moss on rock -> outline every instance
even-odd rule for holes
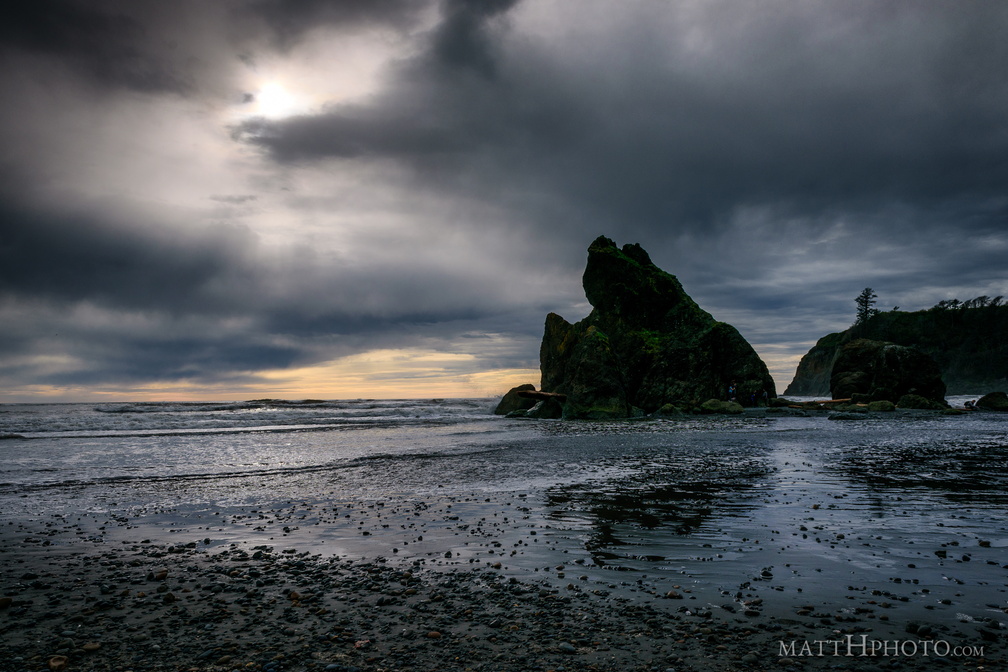
[[[572,325],[554,312],[547,316],[540,353],[541,390],[568,395],[564,408],[564,418],[632,417],[637,409],[652,415],[670,404],[681,408],[685,399],[727,399],[729,386],[734,382],[738,401],[745,405],[756,405],[776,397],[775,387],[765,364],[733,326],[715,320],[687,295],[676,277],[655,266],[646,252],[637,243],[620,248],[609,238],[599,237],[590,245],[582,284],[593,310],[584,320]]]
[[[914,394],[906,394],[901,397],[896,405],[897,408],[902,409],[929,410],[944,410],[948,405]]]
[[[715,399],[711,399],[701,404],[699,408],[702,414],[719,414],[734,415],[744,413],[744,408],[736,402]]]
[[[977,407],[987,410],[1008,411],[1008,394],[999,391],[989,393],[980,398],[976,403]]]

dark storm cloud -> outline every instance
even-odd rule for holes
[[[721,227],[741,205],[773,203],[789,216],[827,216],[838,209],[871,210],[889,203],[908,202],[924,209],[999,198],[1008,174],[1008,95],[1002,74],[1008,66],[1003,28],[1008,27],[1008,6],[985,4],[965,13],[955,2],[926,5],[860,3],[760,4],[745,10],[733,3],[715,3],[687,21],[649,26],[615,21],[607,43],[587,46],[568,40],[551,46],[486,27],[511,5],[505,2],[481,13],[447,2],[440,25],[430,34],[428,51],[402,67],[385,91],[367,103],[337,107],[318,117],[246,124],[240,137],[259,143],[283,161],[331,157],[385,160],[411,164],[423,172],[435,165],[440,185],[447,170],[491,191],[500,183],[537,184],[603,225],[611,222],[645,231],[681,226]],[[496,72],[496,78],[466,76],[463,62],[479,73]]]
[[[853,299],[864,286],[873,286],[887,304],[915,311],[950,295],[1002,294],[1008,290],[1008,271],[1001,260],[1008,244],[1008,100],[1008,5],[955,3],[707,2],[671,3],[580,4],[577,17],[562,3],[543,15],[541,3],[503,4],[481,14],[447,2],[423,49],[387,72],[383,88],[366,100],[332,107],[321,114],[278,121],[252,120],[236,130],[235,137],[263,148],[277,162],[302,166],[334,159],[344,166],[396,166],[409,188],[499,204],[512,215],[507,227],[553,255],[553,262],[578,277],[587,243],[600,233],[644,245],[659,265],[680,276],[689,292],[718,318],[729,320],[752,340],[794,357],[823,335],[853,322]]]
[[[138,18],[127,13],[131,8],[122,5],[76,0],[34,0],[30,2],[8,2],[0,10],[0,50],[16,49],[54,57],[98,83],[150,92],[162,91],[181,92],[190,88],[191,83],[177,60],[163,59],[161,36],[156,33],[157,26],[146,26]]]
[[[249,0],[244,2],[240,1],[232,4],[232,10],[236,16],[253,17],[262,21],[268,26],[274,40],[286,48],[301,38],[305,33],[326,25],[336,25],[348,28],[364,26],[383,25],[401,29],[408,27],[416,21],[418,16],[430,3],[423,0]]]
[[[247,232],[233,227],[186,240],[175,231],[159,231],[149,226],[115,226],[84,214],[62,217],[8,207],[0,207],[0,293],[70,301],[91,300],[123,307],[153,306],[176,311],[205,310],[226,311],[233,296],[213,296],[213,285],[228,275],[242,272],[242,254],[252,243]]]
[[[98,87],[127,89],[150,94],[170,93],[190,96],[221,84],[219,72],[229,67],[229,61],[243,60],[254,64],[254,54],[266,44],[289,50],[311,31],[327,27],[349,30],[371,26],[384,26],[399,30],[412,26],[430,3],[419,0],[234,0],[216,3],[188,0],[167,3],[156,0],[131,0],[124,2],[93,2],[86,0],[34,0],[4,3],[0,11],[0,56],[21,53],[49,58]]]
[[[433,52],[439,60],[454,67],[471,68],[490,78],[496,74],[494,43],[489,32],[488,22],[494,17],[506,12],[519,2],[517,0],[444,0],[444,19],[436,30],[432,40]]]
[[[491,284],[466,277],[467,269],[420,270],[416,267],[352,267],[302,248],[267,253],[248,230],[234,225],[188,235],[154,222],[117,223],[82,213],[68,216],[0,207],[0,314],[7,325],[0,340],[0,379],[55,385],[196,378],[205,383],[242,380],[238,372],[310,364],[371,349],[426,343],[442,346],[460,332],[498,330],[520,334],[524,325],[534,324],[545,309],[534,300],[528,305],[510,300]],[[45,371],[25,359],[57,355],[83,364]],[[498,351],[487,351],[488,362],[494,363]]]
[[[320,257],[307,248],[291,248],[269,256],[247,229],[230,225],[189,236],[151,224],[115,225],[84,216],[64,217],[6,209],[0,211],[0,295],[66,303],[89,301],[114,309],[152,309],[187,315],[249,316],[268,324],[270,333],[310,334],[314,333],[347,334],[380,331],[398,327],[477,319],[500,310],[481,307],[491,286],[480,280],[464,284],[466,267],[428,275],[420,285],[416,281],[417,267],[350,266],[338,258]],[[514,307],[514,302],[500,304],[505,312]]]
[[[0,379],[55,383],[161,379],[236,380],[256,369],[306,365],[375,348],[419,347],[475,354],[485,367],[534,366],[544,314],[552,309],[575,321],[589,311],[578,285],[587,246],[598,234],[641,244],[715,317],[732,322],[752,341],[800,355],[802,344],[851,323],[857,292],[872,285],[885,307],[924,308],[945,297],[1008,294],[1008,197],[1008,40],[1008,4],[944,2],[620,2],[341,0],[261,0],[175,3],[44,0],[0,9],[0,55],[16,96],[2,104],[5,191],[0,196],[0,316],[13,326],[0,331]],[[292,94],[336,96],[313,114],[270,120],[214,116],[226,100],[230,115],[253,109],[252,81],[271,77]],[[324,79],[315,67],[352,86],[312,92]],[[63,354],[77,365],[45,364]],[[177,179],[193,161],[193,179]],[[352,47],[327,49],[352,36]]]

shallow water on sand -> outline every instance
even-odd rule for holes
[[[506,573],[565,582],[576,580],[628,591],[682,591],[689,608],[758,599],[781,613],[821,610],[833,618],[858,608],[955,621],[1005,621],[1008,594],[1008,414],[976,413],[958,417],[915,411],[872,415],[852,420],[748,414],[742,417],[622,422],[532,422],[492,417],[490,399],[400,402],[248,402],[229,404],[0,405],[0,437],[0,459],[0,539],[48,553],[126,543],[268,544],[325,554],[445,567],[490,567]]]

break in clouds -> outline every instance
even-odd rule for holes
[[[764,357],[782,390],[811,341],[851,324],[857,292],[873,286],[883,308],[920,309],[947,298],[1007,294],[1008,180],[1007,8],[1001,3],[753,2],[373,2],[82,2],[49,0],[0,9],[0,81],[6,93],[0,106],[0,320],[0,379],[11,398],[26,398],[43,387],[135,386],[177,381],[244,389],[261,371],[311,366],[375,349],[405,348],[470,355],[467,372],[536,368],[543,317],[550,309],[576,320],[588,312],[579,283],[586,247],[598,234],[643,245],[714,317],[733,323]]]

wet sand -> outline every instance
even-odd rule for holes
[[[702,534],[694,543],[709,554],[684,561],[678,579],[667,558],[657,574],[604,563],[585,550],[584,537],[553,508],[541,509],[521,494],[501,499],[474,493],[464,497],[290,502],[274,509],[152,510],[140,517],[88,515],[51,517],[4,525],[0,571],[0,670],[562,670],[928,669],[943,665],[961,669],[1004,669],[1005,584],[1008,571],[1002,551],[981,538],[969,546],[936,541],[884,581],[869,585],[838,583],[835,563],[846,564],[844,552],[883,557],[890,548],[882,539],[868,541],[859,531],[829,532],[829,504],[800,506],[798,513],[822,513],[817,522],[794,517],[795,530],[769,530],[766,539],[732,539],[733,530]],[[963,605],[985,591],[989,599],[983,614]]]
[[[1004,422],[994,419],[899,413],[838,422],[822,417],[710,419],[632,423],[536,423],[395,428],[333,437],[320,432],[187,438],[37,439],[24,451],[20,485],[8,484],[0,514],[0,672],[79,670],[498,670],[523,670],[1004,669],[1008,628],[1008,504]],[[342,463],[330,451],[351,442],[361,455]],[[148,472],[165,455],[164,477],[150,478]],[[386,452],[388,445],[410,447],[402,455]],[[47,446],[52,454],[32,463],[32,456]],[[206,473],[188,464],[203,459]]]

